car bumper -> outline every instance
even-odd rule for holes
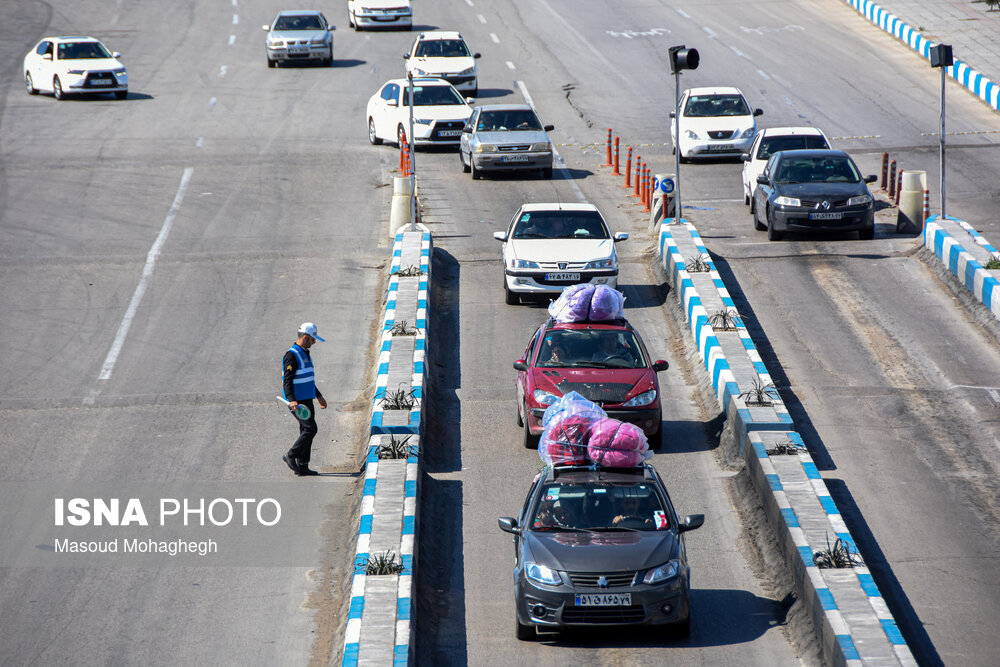
[[[359,27],[370,28],[412,27],[412,14],[396,14],[392,15],[382,14],[371,14],[365,15],[359,14],[355,14],[355,24]]]
[[[128,76],[118,77],[112,74],[94,73],[85,76],[75,75],[62,75],[63,93],[108,93],[128,90]],[[110,84],[100,84],[100,80],[110,80]]]
[[[269,59],[275,61],[295,61],[324,60],[331,56],[331,46],[310,46],[308,52],[294,53],[290,53],[286,47],[273,47],[267,46],[267,54]]]
[[[683,142],[683,153],[685,158],[739,157],[744,153],[748,152],[753,142],[753,136],[746,139],[740,139],[716,140],[712,139],[696,140],[690,140]]]
[[[553,272],[537,271],[515,271],[505,270],[505,279],[509,290],[520,294],[533,295],[558,295],[568,286],[580,283],[603,284],[615,289],[617,288],[618,270],[586,271],[572,272],[581,274],[578,280],[548,280],[545,274]]]
[[[535,152],[533,153],[518,153],[514,154],[494,153],[472,153],[472,159],[477,170],[487,171],[536,169],[552,169],[553,159],[552,152]]]
[[[775,230],[780,231],[851,231],[873,229],[874,221],[874,207],[845,209],[841,211],[832,211],[842,215],[842,219],[810,219],[809,215],[815,210],[783,207],[773,209],[771,213],[771,220]]]
[[[663,584],[634,586],[624,590],[608,589],[573,589],[565,585],[549,586],[536,584],[521,576],[515,593],[517,619],[523,624],[556,630],[561,628],[583,626],[610,626],[631,625],[650,626],[681,623],[690,617],[690,606],[688,586],[685,578],[679,577]],[[627,592],[631,594],[631,606],[615,607],[600,607],[576,606],[575,593],[610,593]]]
[[[651,408],[646,407],[642,408],[603,408],[608,417],[636,425],[643,430],[645,435],[650,436],[658,432],[661,426],[661,410],[657,407]],[[545,411],[544,407],[529,407],[528,427],[532,435],[540,435],[543,430],[541,421]]]

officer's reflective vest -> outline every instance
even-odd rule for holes
[[[293,388],[295,396],[295,400],[299,401],[316,398],[316,392],[313,365],[310,358],[298,344],[295,344],[288,350],[296,356],[298,363],[298,367],[293,380]],[[288,396],[284,396],[285,400],[289,400]]]

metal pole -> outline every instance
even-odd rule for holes
[[[414,135],[414,105],[415,101],[414,96],[412,72],[408,72],[408,79],[409,111],[409,131],[408,138],[410,145],[410,186],[411,190],[410,195],[410,231],[416,231],[416,172],[415,159],[416,145]]]
[[[679,106],[679,77],[680,73],[678,68],[674,73],[675,79],[675,104],[674,125],[675,147],[674,145],[675,159],[675,169],[674,202],[675,209],[674,214],[674,221],[679,224],[681,216],[680,170],[680,155],[681,153],[679,145],[680,140],[679,127],[679,117],[680,113]]]
[[[941,207],[941,216],[943,220],[946,216],[946,201],[945,178],[945,83],[946,81],[945,74],[947,67],[940,67],[941,73],[941,102],[940,125],[940,185]]]

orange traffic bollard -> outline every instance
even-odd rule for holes
[[[888,160],[889,157],[887,152],[883,152],[882,157],[881,182],[881,189],[885,191],[887,184]]]
[[[633,148],[628,146],[627,153],[627,158],[625,172],[625,181],[623,187],[627,189],[631,188],[631,171]]]
[[[612,128],[607,128],[606,151],[606,162],[604,166],[612,166]]]
[[[651,181],[651,171],[648,166],[644,164],[644,174],[645,182],[643,202],[644,212],[651,212],[651,198],[652,194]]]
[[[898,173],[894,199],[894,203],[898,206],[900,197],[903,177],[904,169],[899,169]]]
[[[892,160],[889,167],[888,188],[888,195],[891,200],[895,194],[896,172],[896,161]]]
[[[929,190],[925,188],[923,195],[923,219],[924,223],[928,219],[930,214],[929,197]]]
[[[613,166],[613,175],[621,175],[619,168],[619,138],[617,135],[614,137],[613,156],[614,163]]]
[[[641,155],[636,154],[635,168],[634,175],[633,192],[630,196],[639,197],[640,187],[641,161]]]

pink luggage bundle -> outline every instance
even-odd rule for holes
[[[566,287],[557,299],[550,304],[548,309],[551,316],[558,322],[606,321],[624,318],[624,294],[606,285],[594,285],[587,282]]]
[[[569,392],[547,408],[543,417],[544,430],[539,443],[539,455],[547,465],[584,465],[590,463],[611,467],[632,467],[640,465],[644,459],[651,457],[646,438],[641,429],[637,426],[608,417],[601,407],[576,392]]]
[[[588,439],[588,456],[595,464],[611,467],[633,467],[639,465],[649,453],[647,440],[642,430],[636,425],[609,418],[597,422],[591,426]]]

